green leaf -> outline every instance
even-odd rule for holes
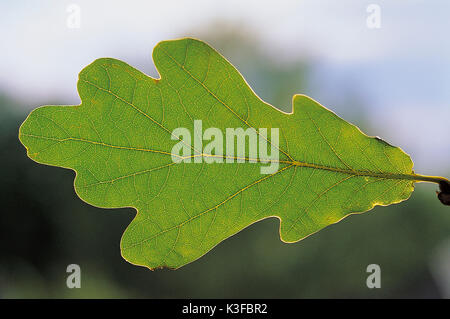
[[[163,267],[178,268],[199,258],[219,243],[255,222],[270,217],[279,217],[281,241],[296,242],[353,213],[364,212],[377,205],[388,205],[406,200],[413,190],[415,181],[446,182],[444,178],[415,175],[411,158],[399,148],[392,146],[378,138],[370,137],[305,95],[294,95],[292,113],[283,113],[258,98],[239,73],[226,59],[205,43],[192,38],[160,42],[153,51],[153,59],[162,79],[152,79],[122,61],[109,58],[96,60],[79,73],[78,90],[82,103],[77,106],[44,106],[33,111],[20,128],[19,136],[30,158],[40,163],[73,169],[77,173],[74,184],[77,195],[89,204],[104,208],[135,207],[138,213],[124,233],[121,242],[122,256],[131,263],[152,268]],[[176,163],[171,158],[172,147],[179,142],[172,130],[183,127],[194,133],[194,120],[202,120],[203,128],[214,127],[225,132],[226,128],[256,128],[259,135],[279,150],[278,170],[271,174],[261,174],[261,167],[268,165],[261,156],[256,163],[251,161],[247,149],[244,162],[224,163]],[[225,157],[224,152],[209,153],[195,147],[193,157]],[[279,128],[279,145],[270,137],[258,128]]]

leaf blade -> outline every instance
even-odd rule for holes
[[[41,163],[69,168],[76,170],[75,189],[80,198],[93,205],[106,208],[133,207],[139,212],[124,233],[121,242],[122,255],[129,262],[151,268],[164,267],[177,268],[199,258],[223,240],[255,222],[268,217],[278,217],[280,221],[280,236],[283,241],[295,242],[353,213],[367,211],[375,205],[386,205],[407,199],[413,190],[414,179],[411,160],[407,154],[379,139],[370,137],[315,101],[303,95],[293,96],[293,113],[280,112],[257,97],[237,70],[216,51],[201,41],[189,39],[160,42],[154,49],[153,58],[162,79],[152,79],[123,62],[109,58],[96,60],[79,74],[78,90],[83,104],[79,106],[46,106],[34,110],[21,127],[19,135],[31,159]],[[193,129],[193,119],[202,119],[205,127],[216,127],[223,130],[228,127],[281,128],[279,171],[270,175],[260,175],[260,164],[249,163],[219,164],[174,164],[170,157],[172,130],[178,127]]]

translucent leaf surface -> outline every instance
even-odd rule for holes
[[[239,73],[226,59],[205,43],[191,38],[161,42],[154,48],[153,59],[162,79],[153,79],[121,61],[109,58],[96,60],[79,74],[78,90],[83,103],[76,106],[44,106],[33,111],[20,128],[20,140],[27,149],[29,157],[40,163],[76,170],[75,189],[79,197],[90,204],[103,208],[135,207],[138,213],[124,233],[121,242],[122,256],[131,263],[152,268],[163,267],[178,268],[202,256],[220,242],[259,220],[270,217],[280,218],[280,238],[286,242],[295,242],[353,213],[367,211],[375,205],[387,205],[408,199],[419,176],[414,174],[410,157],[401,150],[377,138],[370,137],[305,95],[294,95],[292,114],[281,112],[258,98]],[[273,174],[261,174],[260,167],[268,163],[250,163],[249,158],[243,163],[175,163],[171,157],[172,147],[180,141],[174,140],[173,129],[181,127],[194,131],[194,120],[202,120],[203,127],[230,128],[256,128],[261,138],[260,128],[279,128],[279,169]],[[198,156],[212,156],[196,149]]]

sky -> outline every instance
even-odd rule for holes
[[[2,45],[0,64],[0,90],[24,102],[30,110],[50,100],[56,100],[71,104],[80,103],[76,89],[77,76],[80,70],[97,58],[109,56],[127,61],[147,74],[156,75],[151,58],[152,47],[161,40],[195,35],[217,21],[221,21],[256,35],[260,46],[275,61],[288,61],[307,56],[312,63],[311,86],[306,93],[331,109],[345,99],[350,88],[364,98],[364,107],[370,122],[370,135],[377,135],[395,145],[400,145],[414,159],[416,171],[424,174],[443,175],[449,171],[450,145],[444,138],[450,134],[450,36],[450,2],[431,0],[363,1],[359,0],[235,1],[208,1],[204,0],[182,1],[5,1],[0,3]],[[369,28],[367,22],[373,11],[368,12],[369,5],[376,5],[380,10],[379,28]],[[74,27],[73,12],[79,9],[79,27]]]

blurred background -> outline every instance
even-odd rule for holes
[[[450,298],[450,208],[440,204],[436,198],[436,185],[419,184],[409,201],[387,207],[378,207],[365,214],[352,216],[315,234],[296,244],[284,244],[279,240],[278,220],[266,220],[253,225],[222,243],[202,258],[176,271],[164,270],[152,271],[129,264],[120,257],[119,241],[122,233],[135,214],[133,209],[106,210],[92,207],[77,198],[73,189],[74,172],[68,170],[40,165],[28,159],[17,138],[19,126],[32,109],[45,104],[80,104],[75,85],[79,71],[98,57],[112,57],[121,59],[147,74],[158,77],[151,58],[152,48],[161,40],[190,36],[207,41],[235,65],[260,97],[283,110],[290,110],[292,95],[298,93],[307,94],[371,135],[377,135],[391,143],[402,147],[414,159],[416,172],[450,177],[450,36],[450,2],[444,0],[376,1],[347,0],[247,1],[74,1],[12,1],[0,3],[0,25],[2,44],[0,64],[0,298],[143,298]],[[67,289],[66,266],[73,263],[81,266],[81,289]],[[368,289],[366,266],[373,263],[381,265],[381,289]]]

